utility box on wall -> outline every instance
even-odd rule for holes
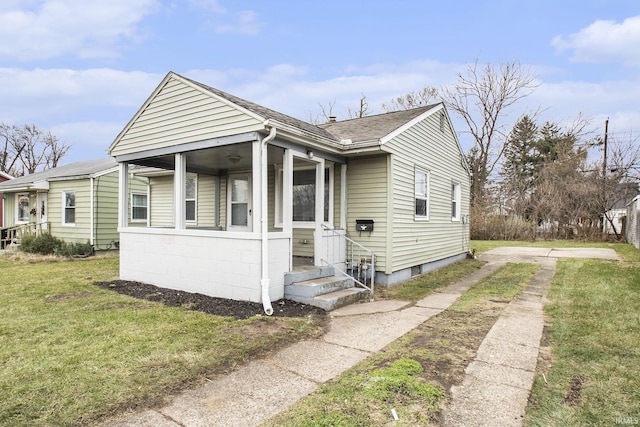
[[[356,219],[356,230],[362,232],[362,231],[366,231],[370,232],[374,230],[374,221],[369,219]]]

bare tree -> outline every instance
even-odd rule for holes
[[[487,64],[480,69],[477,61],[467,66],[466,73],[457,73],[457,84],[441,89],[441,95],[448,108],[462,118],[467,127],[465,133],[469,133],[473,137],[474,145],[467,155],[472,174],[472,204],[484,203],[484,191],[489,177],[502,156],[507,136],[504,120],[515,103],[527,96],[536,88],[535,77],[517,61],[497,65]]]
[[[0,170],[15,176],[34,173],[40,170],[57,167],[60,161],[70,150],[71,146],[60,142],[57,137],[49,131],[42,130],[35,125],[26,124],[21,127],[1,124],[0,131]]]
[[[21,152],[24,147],[16,138],[14,128],[1,122],[0,127],[0,171],[16,176],[18,175],[16,167],[19,163]]]
[[[438,90],[435,88],[430,86],[426,86],[418,91],[412,91],[403,95],[393,98],[388,102],[382,104],[382,107],[385,112],[401,111],[428,105],[438,97]]]
[[[352,110],[349,106],[347,112],[349,119],[357,118],[361,118],[366,116],[370,114],[369,107],[366,95],[362,92],[359,104],[359,108],[356,110]]]
[[[318,106],[320,107],[320,113],[313,115],[309,110],[309,123],[316,125],[325,123],[329,121],[330,117],[335,117],[334,109],[337,101],[334,99],[324,104],[318,102]]]

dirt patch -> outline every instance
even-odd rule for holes
[[[570,386],[563,400],[563,404],[570,406],[580,406],[582,403],[582,391],[584,382],[584,378],[579,375],[571,377]]]
[[[105,282],[94,282],[96,286],[136,298],[159,302],[171,307],[182,307],[189,310],[199,311],[215,315],[233,317],[237,319],[244,319],[265,313],[261,303],[234,300],[212,297],[201,294],[163,288],[139,282],[119,280]],[[273,317],[306,317],[310,315],[325,316],[326,312],[319,308],[289,300],[284,299],[272,302]]]
[[[446,311],[424,323],[416,329],[412,340],[409,344],[413,354],[426,354],[418,358],[424,369],[423,379],[443,389],[449,398],[451,387],[462,383],[465,375],[465,369],[475,358],[477,350],[488,332],[498,318],[505,306],[504,301],[496,302],[487,301],[486,305],[470,311],[458,311],[453,308]],[[432,420],[432,425],[441,425],[443,415],[439,411]]]
[[[65,294],[47,295],[45,296],[45,300],[52,302],[78,299],[91,297],[93,295],[91,292],[85,291],[86,292],[69,293]]]

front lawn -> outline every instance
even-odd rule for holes
[[[166,395],[197,384],[204,379],[226,371],[254,356],[288,342],[319,333],[318,323],[306,318],[267,318],[259,315],[243,321],[179,308],[169,308],[159,303],[136,299],[94,286],[92,282],[114,280],[118,272],[118,259],[114,257],[98,258],[76,261],[31,262],[0,256],[0,396],[0,425],[15,426],[61,426],[94,423],[105,417],[129,408],[159,404]]]

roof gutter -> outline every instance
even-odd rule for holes
[[[261,296],[264,312],[269,316],[273,315],[273,310],[270,299],[269,292],[270,283],[268,267],[268,198],[267,189],[268,177],[267,148],[267,144],[275,138],[277,131],[274,126],[270,126],[270,130],[269,135],[262,140],[261,145],[261,263],[262,267],[261,290]],[[264,122],[265,128],[269,127],[269,119]]]

